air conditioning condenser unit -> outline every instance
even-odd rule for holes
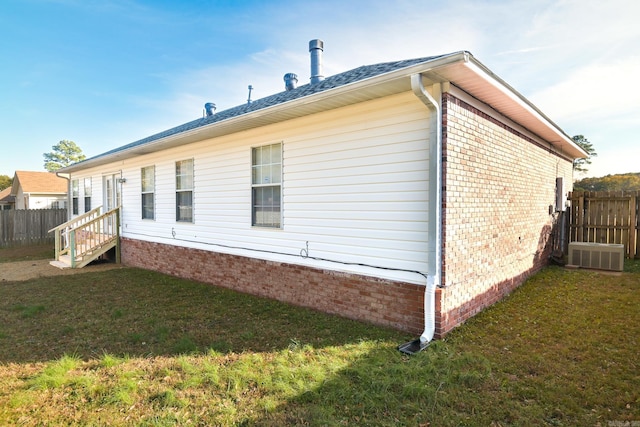
[[[624,244],[609,244],[582,242],[569,242],[568,264],[586,268],[590,268],[604,270],[623,271],[624,259]]]

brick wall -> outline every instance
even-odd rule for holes
[[[555,202],[555,177],[563,176],[567,187],[572,181],[572,163],[556,154],[544,145],[446,92],[443,96],[443,267],[442,288],[437,290],[437,335],[441,336],[468,318],[501,299],[547,263],[550,252],[549,242],[556,215],[549,215],[549,206]]]
[[[345,317],[390,327],[416,334],[421,334],[424,326],[424,312],[423,307],[424,287],[363,276],[257,259],[125,238],[121,239],[121,255],[123,264],[157,271],[176,276],[199,281],[310,308]]]

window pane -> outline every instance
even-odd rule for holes
[[[258,147],[253,149],[253,163],[254,165],[258,165],[262,164],[262,147]]]
[[[154,192],[154,183],[155,167],[151,166],[142,169],[141,175],[142,181],[142,192]]]
[[[259,183],[259,174],[258,167],[256,166],[252,166],[252,184],[255,184]]]
[[[185,160],[183,161],[176,162],[176,190],[188,190],[193,188],[193,160]]]
[[[280,144],[275,144],[270,147],[272,147],[271,154],[271,163],[281,163],[282,151],[282,145]]]
[[[192,210],[193,200],[193,193],[190,191],[182,191],[176,193],[176,221],[185,222],[192,222],[193,218]]]
[[[142,194],[142,219],[154,219],[154,194],[152,193]]]
[[[85,178],[84,181],[84,189],[85,197],[91,196],[92,194],[91,178]]]
[[[178,177],[177,175],[176,188],[178,190],[189,190],[193,188],[193,177],[190,175],[179,175]]]
[[[281,164],[277,163],[279,164],[272,164],[271,167],[271,182],[274,183],[280,183],[281,181]]]
[[[268,227],[280,227],[281,219],[280,194],[280,186],[270,186],[268,187],[257,187],[253,189],[253,198],[254,202],[253,211],[253,225]]]
[[[271,184],[272,182],[270,174],[270,167],[271,166],[267,165],[266,166],[262,166],[260,167],[261,173],[261,179],[260,183],[263,184]]]

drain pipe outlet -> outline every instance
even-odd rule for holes
[[[411,85],[413,93],[431,110],[432,123],[435,122],[435,135],[431,132],[429,150],[429,194],[435,197],[430,197],[429,216],[429,236],[435,236],[429,239],[428,266],[427,283],[425,288],[424,303],[424,331],[418,339],[397,347],[402,353],[413,354],[422,350],[428,346],[435,333],[435,292],[441,281],[442,231],[441,211],[442,203],[442,123],[440,103],[425,89],[422,80],[422,74],[411,74]],[[441,94],[440,84],[432,86],[438,92],[437,97]]]

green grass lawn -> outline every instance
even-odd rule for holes
[[[397,352],[396,345],[416,337],[398,332],[139,269],[125,269],[0,284],[0,425],[114,425],[333,426],[356,425],[391,426],[603,426],[640,424],[640,374],[638,352],[640,329],[640,272],[636,261],[626,264],[632,273],[610,274],[550,267],[539,273],[502,302],[480,314],[423,352],[410,357]]]
[[[0,248],[0,263],[7,262],[32,260],[41,259],[54,259],[55,255],[55,249],[53,244],[44,244],[42,245],[20,246],[9,248]]]

